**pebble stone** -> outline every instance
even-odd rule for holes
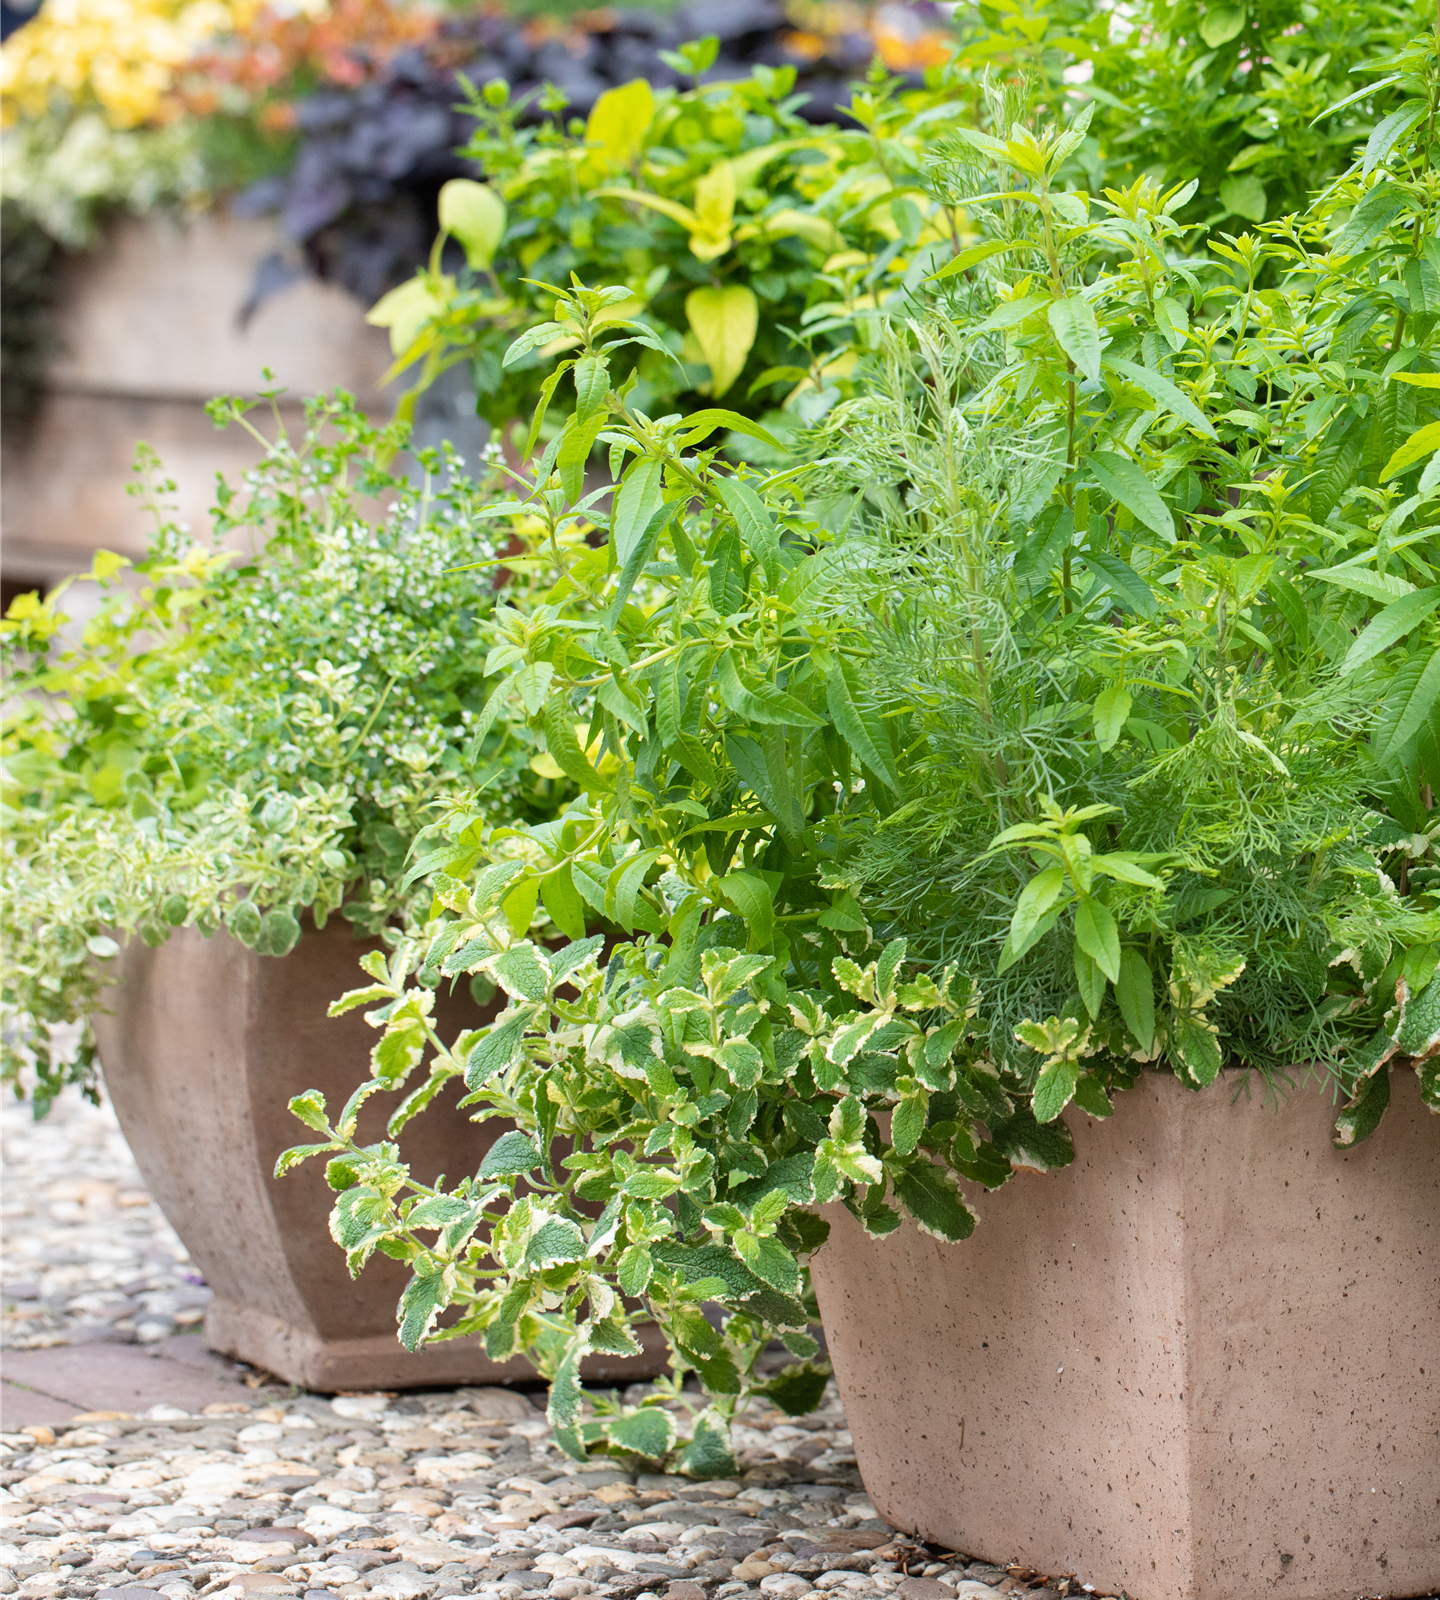
[[[820,1410],[797,1420],[758,1400],[739,1419],[734,1436],[742,1477],[710,1483],[570,1461],[554,1444],[540,1395],[492,1388],[214,1403],[194,1416],[170,1404],[76,1419],[69,1427],[0,1433],[0,1594],[62,1600],[239,1600],[272,1595],[307,1600],[436,1600],[471,1595],[488,1600],[882,1600],[979,1600],[1042,1588],[1038,1574],[984,1565],[905,1537],[878,1517],[861,1484],[842,1408],[832,1385]],[[145,1340],[152,1322],[183,1328],[199,1323],[207,1293],[147,1193],[110,1112],[68,1097],[38,1126],[13,1102],[0,1112],[5,1161],[4,1340],[11,1349],[111,1338]],[[1061,1577],[1034,1600],[1095,1590]],[[625,1393],[632,1404],[648,1391],[640,1384]]]

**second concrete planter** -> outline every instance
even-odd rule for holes
[[[280,1152],[311,1137],[286,1109],[290,1096],[317,1087],[336,1110],[369,1074],[368,1055],[376,1037],[360,1010],[335,1020],[325,1016],[330,1001],[365,981],[349,925],[336,918],[322,931],[308,929],[291,955],[278,959],[259,956],[226,934],[181,930],[158,949],[133,940],[122,953],[108,1014],[96,1019],[105,1082],[146,1182],[216,1295],[205,1319],[209,1344],[292,1382],[323,1391],[533,1380],[528,1362],[492,1362],[476,1340],[446,1342],[412,1355],[396,1341],[395,1306],[409,1275],[404,1265],[377,1254],[354,1281],[326,1227],[332,1197],[317,1161],[274,1180],[273,1167]],[[504,1124],[476,1125],[452,1109],[458,1093],[414,1121],[406,1131],[405,1156],[420,1181],[472,1172]],[[657,1329],[641,1329],[647,1352],[639,1358],[590,1357],[583,1370],[591,1380],[629,1382],[664,1369],[666,1350]],[[470,1000],[437,995],[441,1035],[480,1020]],[[361,1112],[359,1142],[378,1142],[394,1100],[380,1095]]]
[[[1172,1077],[1149,1073],[1104,1123],[1070,1112],[1078,1159],[1061,1173],[1018,1176],[994,1195],[971,1194],[982,1221],[969,1242],[943,1245],[910,1226],[874,1241],[842,1207],[828,1207],[834,1231],[812,1266],[815,1286],[866,1489],[880,1514],[904,1529],[977,1556],[1080,1577],[1133,1600],[1242,1600],[1272,1594],[1315,1600],[1440,1593],[1440,1120],[1424,1109],[1413,1073],[1395,1073],[1393,1105],[1372,1140],[1348,1152],[1330,1147],[1334,1105],[1318,1084],[1306,1082],[1277,1109],[1232,1080],[1193,1096]]]

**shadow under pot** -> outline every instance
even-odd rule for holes
[[[119,1122],[149,1189],[214,1293],[204,1324],[209,1346],[311,1390],[330,1391],[535,1381],[537,1373],[523,1358],[495,1362],[476,1339],[448,1341],[411,1354],[397,1340],[395,1307],[410,1275],[406,1265],[377,1253],[354,1280],[327,1228],[333,1197],[319,1160],[273,1178],[277,1156],[308,1136],[286,1107],[293,1096],[313,1087],[336,1109],[370,1076],[369,1055],[377,1036],[359,1009],[334,1020],[325,1015],[333,999],[366,981],[357,963],[368,947],[338,918],[321,930],[308,924],[293,952],[282,958],[261,956],[226,933],[181,929],[157,949],[131,939],[117,959],[117,979],[95,1024],[103,1073]],[[462,1092],[458,1084],[406,1128],[405,1157],[419,1182],[473,1172],[508,1124],[496,1119],[477,1126],[454,1107]],[[667,1351],[660,1330],[647,1323],[636,1330],[645,1352],[633,1357],[590,1355],[581,1368],[589,1381],[629,1383],[664,1371]],[[442,1038],[488,1019],[468,995],[438,992],[435,1013]],[[377,1095],[360,1112],[358,1143],[380,1142],[395,1098]]]

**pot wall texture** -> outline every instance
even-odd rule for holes
[[[834,1232],[813,1263],[814,1280],[865,1486],[880,1514],[904,1529],[977,1556],[1082,1578],[1134,1600],[1243,1600],[1264,1594],[1311,1600],[1440,1592],[1440,1120],[1424,1109],[1413,1073],[1396,1072],[1392,1108],[1371,1140],[1343,1153],[1331,1147],[1332,1100],[1308,1078],[1278,1107],[1235,1075],[1195,1096],[1168,1075],[1148,1073],[1103,1122],[1069,1111],[1078,1158],[1059,1174],[1021,1173],[993,1195],[966,1186],[981,1220],[971,1240],[949,1246],[909,1225],[877,1242],[841,1207],[826,1208]]]
[[[47,376],[47,391],[29,428],[4,441],[3,513],[6,575],[22,581],[50,580],[89,567],[96,547],[142,557],[153,525],[146,508],[127,493],[138,439],[156,447],[175,486],[175,513],[204,536],[218,470],[237,482],[260,458],[255,440],[239,426],[218,431],[203,410],[206,401],[221,393],[253,396],[267,385],[261,371],[268,367],[285,390],[286,426],[304,425],[301,403],[308,396],[346,387],[375,415],[387,415],[391,403],[379,383],[391,361],[386,334],[365,324],[365,305],[335,286],[304,276],[263,302],[246,323],[240,320],[261,262],[285,246],[274,221],[233,218],[215,210],[186,218],[117,219],[96,248],[65,259],[57,311],[58,354]],[[269,438],[274,430],[266,407],[251,418]]]
[[[354,1280],[326,1225],[333,1199],[319,1159],[275,1180],[274,1165],[283,1150],[314,1138],[286,1109],[291,1096],[316,1087],[335,1113],[370,1074],[369,1053],[377,1036],[358,1009],[337,1020],[325,1016],[330,1001],[367,981],[357,964],[366,947],[338,917],[320,931],[308,926],[294,952],[281,959],[260,956],[228,935],[183,928],[155,950],[133,939],[119,956],[117,980],[97,1029],[106,1085],[145,1180],[216,1295],[205,1320],[208,1342],[216,1348],[313,1390],[362,1389],[535,1379],[525,1361],[491,1362],[475,1339],[442,1343],[411,1355],[396,1341],[395,1306],[410,1274],[404,1265],[377,1253]],[[423,1183],[472,1171],[507,1124],[495,1121],[478,1126],[453,1109],[459,1086],[407,1127],[404,1154]],[[591,1357],[583,1370],[591,1379],[631,1381],[664,1369],[664,1339],[651,1327],[638,1330],[648,1349],[641,1358]],[[436,1009],[442,1036],[484,1019],[468,997],[438,993]],[[359,1116],[358,1143],[378,1143],[398,1100],[382,1094],[368,1101]]]

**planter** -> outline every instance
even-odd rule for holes
[[[815,1285],[867,1492],[883,1517],[961,1551],[1083,1579],[1138,1600],[1227,1600],[1273,1593],[1319,1600],[1440,1590],[1440,1122],[1423,1107],[1413,1073],[1395,1073],[1393,1106],[1375,1136],[1351,1152],[1331,1148],[1331,1099],[1309,1080],[1276,1111],[1232,1082],[1193,1096],[1171,1077],[1150,1073],[1102,1123],[1070,1110],[1078,1159],[1061,1173],[1018,1176],[994,1195],[972,1194],[982,1221],[969,1242],[943,1245],[910,1226],[875,1242],[842,1207],[827,1208],[835,1230],[813,1265]]]
[[[97,248],[64,259],[56,312],[57,353],[31,426],[5,442],[3,501],[6,576],[11,582],[47,582],[88,567],[97,546],[135,558],[144,554],[153,518],[127,491],[138,439],[158,449],[175,487],[176,516],[204,533],[218,470],[236,482],[258,459],[256,441],[239,426],[218,432],[204,412],[204,403],[218,394],[256,395],[267,366],[288,391],[282,403],[288,425],[302,422],[304,397],[344,387],[379,415],[390,409],[379,383],[391,360],[384,333],[364,323],[365,306],[342,290],[304,276],[264,301],[246,323],[239,315],[252,293],[258,264],[286,247],[274,221],[239,219],[212,210],[181,220],[165,216],[114,221]],[[253,420],[268,433],[269,416],[263,407]]]
[[[261,957],[226,934],[181,930],[157,950],[132,940],[118,959],[118,981],[96,1026],[106,1083],[121,1124],[151,1191],[215,1293],[205,1321],[210,1346],[313,1390],[390,1388],[535,1379],[534,1369],[522,1359],[494,1363],[476,1340],[445,1342],[412,1356],[396,1341],[395,1305],[410,1274],[402,1264],[377,1254],[354,1281],[326,1225],[333,1198],[317,1161],[276,1180],[271,1175],[279,1153],[312,1137],[287,1111],[288,1098],[310,1087],[322,1090],[334,1111],[369,1074],[368,1057],[376,1036],[359,1010],[337,1020],[325,1017],[330,1000],[366,981],[356,963],[366,947],[353,939],[349,925],[336,918],[321,932],[310,927],[285,959]],[[437,1103],[406,1130],[406,1159],[421,1182],[474,1169],[505,1124],[476,1125],[452,1109],[459,1087],[446,1103]],[[582,1371],[592,1380],[629,1382],[664,1370],[665,1342],[654,1328],[640,1330],[647,1352],[638,1358],[589,1357]],[[440,994],[436,1001],[442,1036],[479,1020],[471,1000]],[[359,1142],[379,1142],[394,1096],[369,1101],[360,1117]]]

